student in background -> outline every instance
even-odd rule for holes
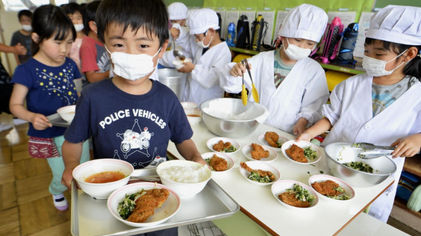
[[[103,43],[100,42],[97,35],[97,27],[95,19],[96,12],[99,5],[101,1],[94,1],[86,5],[84,13],[84,30],[87,37],[82,38],[82,44],[80,50],[81,70],[85,75],[86,78],[89,83],[97,82],[110,77],[110,70],[111,66],[109,57],[104,47]]]
[[[336,142],[345,142],[350,143],[365,142],[387,146],[394,146],[393,159],[397,167],[394,177],[394,183],[369,206],[369,214],[386,223],[392,209],[399,179],[404,164],[405,158],[413,156],[420,151],[421,141],[421,41],[421,8],[405,6],[387,6],[376,13],[371,19],[364,46],[363,67],[366,73],[351,77],[337,85],[330,96],[330,103],[323,106],[323,118],[296,139],[301,140],[308,140],[326,131],[330,130],[323,143],[325,145]]]
[[[295,135],[301,134],[309,124],[316,122],[320,117],[319,110],[326,101],[329,94],[324,70],[319,63],[309,57],[310,53],[314,49],[324,33],[328,19],[326,12],[318,7],[307,4],[303,4],[289,11],[281,26],[279,33],[282,43],[281,48],[271,51],[259,53],[248,60],[253,81],[260,97],[260,102],[270,111],[265,123]],[[244,75],[246,87],[250,93],[252,89],[251,81],[244,65],[231,63],[218,70],[223,88],[230,93],[239,93],[242,89],[242,80],[240,76]],[[251,92],[248,97],[250,101],[254,101]]]
[[[75,28],[76,32],[77,35],[75,40],[72,45],[69,56],[72,60],[74,60],[80,70],[81,67],[80,62],[80,55],[79,53],[82,42],[82,39],[86,36],[83,30],[84,29],[83,18],[83,11],[80,5],[74,2],[67,4],[62,7],[66,14],[71,20]]]
[[[16,60],[18,65],[27,61],[32,56],[31,49],[32,42],[30,34],[31,34],[32,29],[31,25],[32,19],[32,12],[28,10],[22,10],[18,12],[18,16],[19,24],[20,22],[22,28],[17,31],[12,35],[11,42],[11,46],[19,45],[23,45],[26,49],[26,54],[22,55],[17,54],[15,53]]]
[[[218,77],[215,68],[228,64],[231,60],[231,53],[226,43],[226,42],[221,41],[219,31],[219,19],[215,11],[205,8],[203,9],[195,10],[191,12],[188,18],[188,24],[190,28],[190,34],[193,40],[191,43],[191,54],[193,55],[192,62],[184,62],[183,67],[177,70],[184,73],[188,73],[187,85],[184,94],[183,101],[189,101],[198,104],[211,99],[223,97],[224,92],[220,86]]]
[[[170,44],[171,50],[165,52],[164,56],[159,60],[160,64],[166,67],[176,67],[180,68],[183,66],[176,66],[178,65],[182,65],[182,61],[178,58],[175,58],[173,54],[174,46],[175,44],[176,49],[182,52],[186,58],[192,58],[190,47],[190,38],[193,37],[189,35],[189,29],[186,25],[187,17],[188,13],[188,9],[183,3],[179,2],[173,2],[168,7],[168,15],[170,22]],[[179,59],[180,61],[174,61]]]
[[[63,193],[67,188],[61,182],[62,173],[64,169],[64,164],[61,155],[61,149],[64,139],[63,135],[66,128],[52,126],[46,116],[56,113],[57,108],[75,104],[78,98],[73,81],[76,78],[80,78],[80,74],[74,61],[66,57],[76,36],[75,30],[71,21],[60,8],[52,5],[43,5],[35,10],[32,25],[32,39],[34,43],[34,57],[16,68],[12,81],[14,85],[13,92],[10,101],[10,110],[16,117],[30,122],[28,133],[29,138],[28,145],[29,154],[35,158],[46,158],[53,175],[49,188],[53,198],[54,206],[62,212],[69,207]],[[81,152],[81,162],[89,160],[89,147],[86,142]]]

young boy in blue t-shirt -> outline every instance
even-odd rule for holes
[[[158,59],[165,53],[168,42],[168,18],[165,5],[161,1],[151,0],[138,1],[134,0],[124,0],[118,1],[106,0],[101,2],[97,12],[96,21],[99,37],[104,43],[105,47],[110,54],[113,65],[114,77],[110,80],[105,80],[89,85],[83,90],[80,98],[77,103],[75,118],[65,134],[66,141],[63,145],[63,157],[66,167],[63,174],[63,182],[69,187],[72,179],[72,170],[78,165],[83,142],[92,136],[95,158],[116,158],[128,161],[136,168],[143,168],[149,165],[155,165],[165,160],[168,141],[173,141],[181,155],[186,159],[206,164],[191,139],[192,131],[181,105],[176,96],[169,88],[154,80],[148,79],[156,67]]]

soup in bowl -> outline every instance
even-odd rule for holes
[[[103,159],[98,159],[89,161],[81,164],[76,167],[73,171],[73,177],[76,181],[82,190],[87,194],[96,199],[107,199],[108,197],[114,190],[127,184],[129,180],[130,176],[134,170],[133,166],[129,163],[125,161],[116,159],[107,158]]]

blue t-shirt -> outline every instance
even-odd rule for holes
[[[74,61],[67,57],[61,66],[53,67],[45,65],[33,58],[32,58],[17,67],[13,75],[12,82],[24,85],[28,88],[28,93],[26,97],[27,109],[32,112],[42,114],[46,116],[56,113],[57,109],[64,106],[75,104],[78,98],[75,86],[73,80],[81,77],[80,73]],[[31,123],[29,126],[28,135],[36,137],[49,138],[63,135],[65,128],[59,127],[53,127],[42,130],[35,130]]]
[[[175,94],[169,88],[157,81],[152,81],[152,89],[144,95],[133,95],[126,93],[115,86],[111,80],[104,80],[89,85],[83,90],[80,98],[77,103],[75,118],[65,134],[65,139],[72,143],[80,143],[92,137],[95,158],[114,158],[128,161],[136,168],[142,168],[150,165],[155,165],[166,160],[166,153],[169,140],[177,144],[191,138],[193,133],[183,109]]]

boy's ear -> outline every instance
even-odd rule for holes
[[[162,57],[166,51],[168,46],[169,41],[168,39],[162,44],[160,53],[158,54],[158,58],[162,58]]]
[[[89,28],[89,29],[95,33],[96,35],[97,33],[97,26],[95,22],[96,21],[90,21],[88,22]]]
[[[33,32],[31,34],[31,38],[34,42],[38,44],[39,42],[39,35],[37,33]]]

